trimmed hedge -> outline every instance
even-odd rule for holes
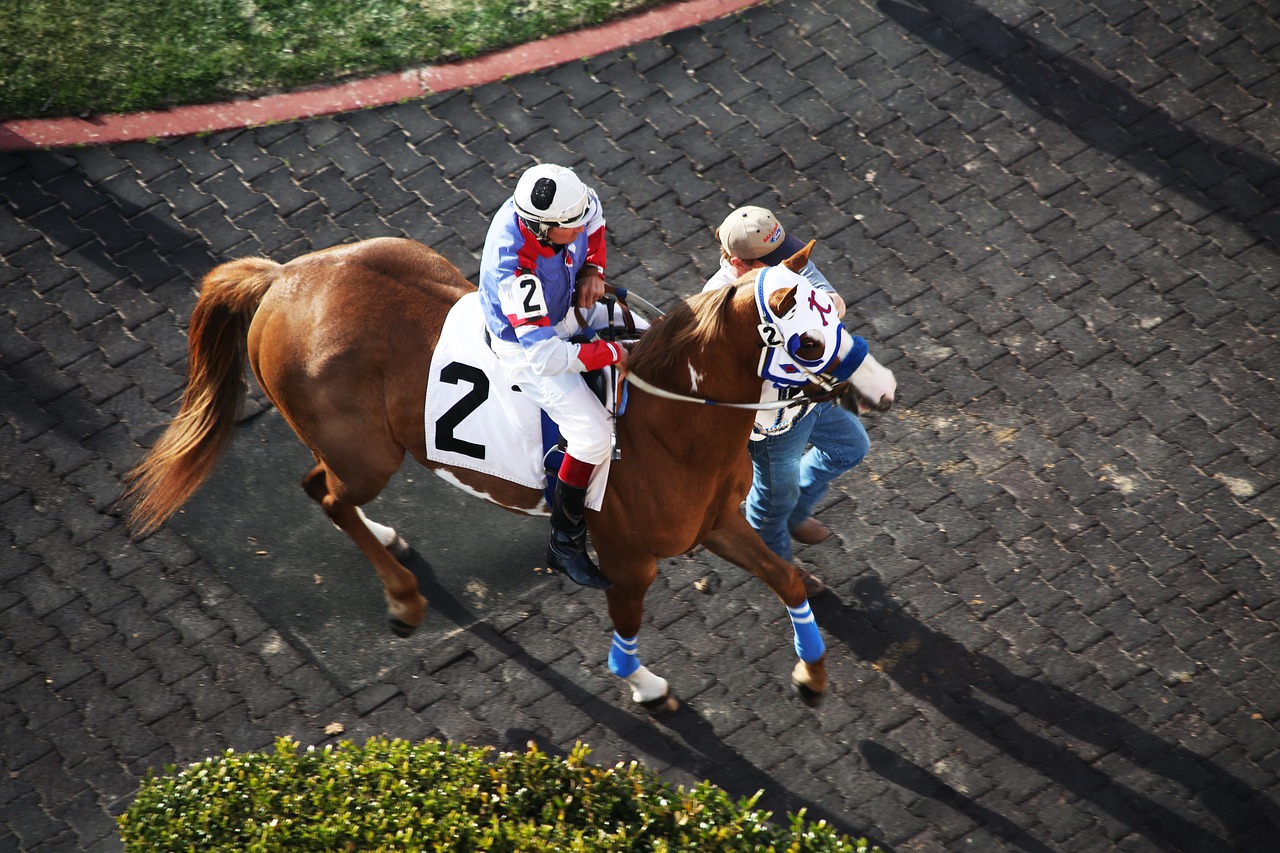
[[[568,757],[549,757],[531,744],[528,752],[491,754],[493,750],[430,740],[418,744],[375,737],[362,746],[344,742],[335,747],[299,749],[297,742],[281,737],[273,753],[227,753],[160,776],[149,773],[127,813],[119,818],[127,851],[518,851],[530,853],[576,851],[772,851],[794,853],[871,853],[879,849],[837,833],[824,822],[806,823],[803,810],[781,827],[768,823],[772,813],[753,809],[759,794],[735,803],[723,790],[705,782],[688,791],[670,786],[635,762],[606,770],[587,764],[588,748],[579,743]]]

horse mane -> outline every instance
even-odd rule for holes
[[[681,363],[682,354],[694,346],[701,348],[724,335],[733,301],[739,291],[740,283],[697,294],[681,302],[676,308],[659,318],[641,337],[630,354],[628,368],[648,378],[660,375]]]

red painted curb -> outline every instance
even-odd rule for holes
[[[0,122],[0,150],[22,150],[110,144],[237,129],[270,123],[292,121],[392,103],[498,80],[606,52],[724,16],[757,4],[762,0],[687,0],[591,28],[568,33],[454,64],[424,67],[333,86],[218,104],[195,105],[131,114],[108,114],[86,118],[20,119]]]

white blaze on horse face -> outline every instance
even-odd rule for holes
[[[881,365],[869,352],[859,367],[850,377],[850,381],[859,394],[867,399],[886,405],[893,402],[896,391],[896,382],[893,372]]]
[[[632,700],[638,703],[653,701],[668,694],[668,682],[664,679],[651,673],[644,665],[640,665],[633,673],[624,679],[632,687]]]
[[[702,377],[701,373],[695,369],[691,362],[688,366],[690,377],[691,391],[696,393],[699,389],[699,384]]]

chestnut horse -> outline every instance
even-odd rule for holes
[[[179,413],[128,479],[129,529],[142,536],[167,521],[209,476],[232,434],[245,395],[244,366],[246,355],[262,388],[316,460],[302,485],[334,524],[351,537],[381,576],[392,628],[404,637],[424,620],[426,603],[412,574],[398,561],[410,548],[394,530],[367,519],[360,508],[381,493],[407,453],[455,484],[516,512],[541,513],[541,492],[470,470],[442,466],[427,459],[423,410],[430,358],[451,305],[475,288],[442,256],[410,239],[378,238],[318,251],[282,264],[262,258],[236,259],[207,273],[190,323],[188,381]],[[800,659],[792,673],[793,687],[811,704],[825,690],[824,650],[795,567],[770,552],[739,511],[753,476],[746,448],[761,390],[762,318],[750,275],[734,286],[694,297],[661,318],[634,344],[629,367],[650,391],[632,390],[616,429],[620,457],[612,463],[602,509],[587,515],[601,570],[614,584],[605,592],[614,631],[609,667],[630,684],[634,700],[657,712],[678,707],[665,681],[641,665],[635,651],[645,593],[656,577],[658,559],[683,554],[699,544],[761,578],[787,606],[792,616]],[[883,410],[892,402],[892,375],[868,356],[851,380],[828,392],[845,395],[846,404]],[[773,309],[784,312],[796,303],[796,288],[775,294]],[[813,244],[787,263],[799,270]],[[800,345],[821,352],[823,342],[806,339]],[[747,406],[691,404],[690,399]]]

